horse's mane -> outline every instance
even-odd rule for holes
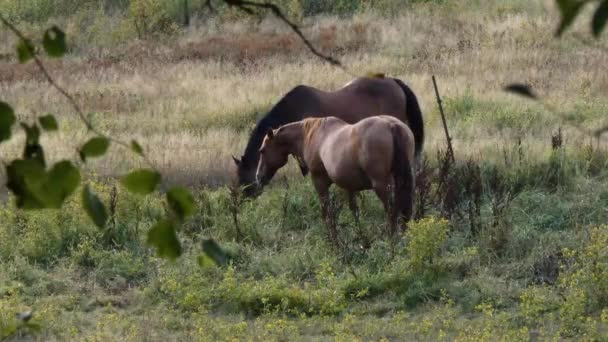
[[[252,161],[257,164],[257,159],[253,160],[252,158],[257,158],[257,153],[265,135],[270,128],[275,128],[290,122],[297,121],[301,114],[294,110],[293,100],[302,97],[306,87],[301,86],[297,86],[288,93],[263,117],[257,123],[251,134],[243,156],[242,157],[243,161]]]
[[[304,120],[303,119],[302,129],[303,127],[304,138],[304,142],[307,146],[308,145],[314,133],[321,125],[325,120],[327,118],[308,118]]]
[[[373,73],[368,73],[366,76],[370,78],[384,78],[386,77],[384,73],[379,73],[377,72],[375,73],[371,72]]]

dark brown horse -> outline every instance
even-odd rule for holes
[[[294,155],[304,173],[310,172],[314,186],[321,200],[323,219],[327,218],[328,191],[331,184],[335,184],[348,192],[352,211],[356,212],[355,195],[361,190],[373,189],[382,202],[389,217],[389,225],[394,233],[400,213],[407,223],[412,217],[415,182],[414,159],[415,147],[414,136],[410,128],[399,120],[391,116],[382,115],[366,118],[351,125],[336,117],[312,118],[282,126],[275,131],[269,130],[260,149],[260,158],[256,176],[259,183],[265,185],[270,181],[278,169],[286,165],[289,155]],[[337,232],[330,230],[330,237],[336,237]]]
[[[323,117],[334,115],[348,123],[354,123],[371,116],[382,113],[395,117],[408,125],[413,132],[415,143],[416,165],[420,164],[424,140],[424,128],[422,115],[416,95],[400,79],[379,77],[357,78],[335,92],[326,92],[312,87],[300,85],[294,88],[283,97],[270,111],[266,116],[259,120],[251,135],[244,153],[240,159],[233,157],[237,167],[238,186],[244,186],[245,195],[250,196],[257,194],[262,189],[255,185],[255,175],[259,157],[259,148],[268,129],[274,129],[285,124],[298,121],[309,117]]]

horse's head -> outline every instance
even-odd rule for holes
[[[282,139],[275,134],[277,132],[270,129],[267,133],[260,149],[260,158],[257,169],[256,176],[257,181],[260,186],[266,185],[273,177],[277,171],[287,163],[289,154],[288,146],[281,141]]]
[[[259,194],[259,190],[260,190],[256,181],[256,169],[257,165],[243,156],[239,159],[233,156],[233,159],[236,165],[237,185],[243,189],[243,195],[246,197],[254,197]]]

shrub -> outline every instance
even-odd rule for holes
[[[559,309],[560,318],[563,325],[561,331],[566,336],[574,335],[584,330],[588,330],[589,315],[596,314],[608,305],[608,248],[608,225],[603,225],[591,229],[589,238],[580,251],[564,249],[563,253],[570,260],[563,265],[564,270],[559,278],[559,285],[564,294],[564,300]]]
[[[523,290],[520,296],[520,302],[519,307],[520,313],[525,322],[530,325],[536,325],[540,323],[546,313],[554,311],[560,306],[560,299],[555,292],[552,291],[550,287],[542,286],[540,287],[531,287]]]
[[[604,307],[608,306],[608,225],[603,225],[591,229],[589,238],[585,245],[580,252],[569,250],[564,251],[564,255],[571,258],[569,264],[565,266],[566,270],[560,277],[559,281],[561,285],[567,293],[571,291],[575,294],[580,290],[587,296],[586,305],[587,312],[595,312]]]
[[[128,9],[128,15],[136,30],[140,39],[147,35],[158,32],[163,33],[170,33],[176,30],[176,26],[172,21],[165,2],[160,0],[132,0]]]
[[[412,269],[415,271],[420,271],[432,264],[437,258],[448,237],[448,221],[443,219],[430,218],[426,218],[410,225],[406,233],[407,245],[407,251]]]

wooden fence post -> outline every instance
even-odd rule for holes
[[[441,98],[438,89],[435,76],[433,74],[432,79],[433,83],[437,100],[440,112],[446,138],[448,147],[448,151],[453,163],[455,160],[455,158],[453,149],[451,141],[452,141],[452,138],[450,137],[446,121]]]

